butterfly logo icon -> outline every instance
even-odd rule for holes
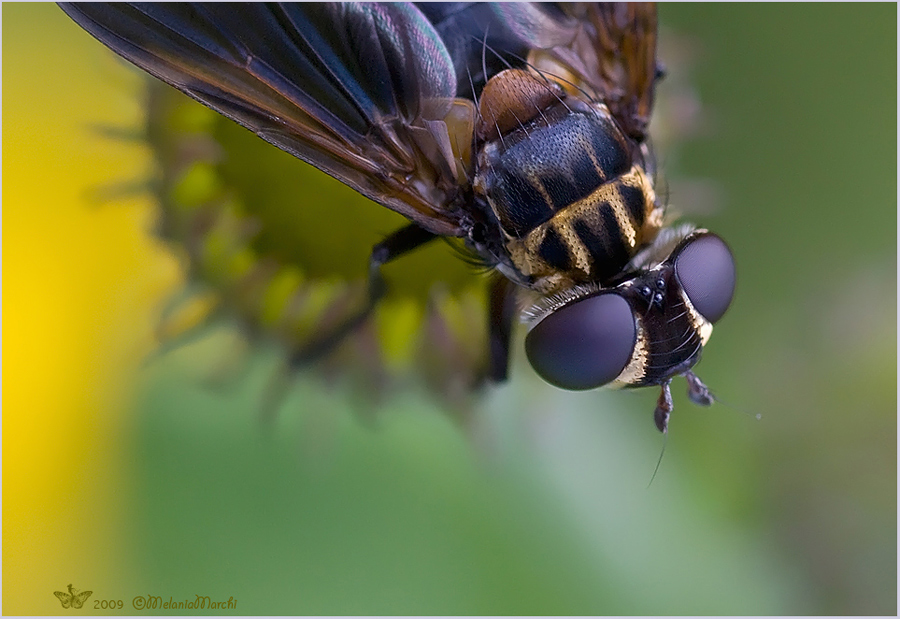
[[[70,608],[80,609],[88,598],[92,595],[92,591],[83,591],[79,593],[70,583],[68,586],[68,593],[59,591],[55,591],[54,594],[60,601],[63,608]]]

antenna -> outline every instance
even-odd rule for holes
[[[715,396],[697,376],[691,371],[686,371],[684,376],[688,384],[688,397],[695,403],[702,406],[709,406],[715,401],[737,412],[753,417],[757,420],[760,420],[762,416],[759,412],[755,414],[726,402]]]

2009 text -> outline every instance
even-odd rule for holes
[[[123,609],[125,603],[121,600],[109,599],[110,600],[99,599],[94,601],[94,609],[102,610],[109,609]]]

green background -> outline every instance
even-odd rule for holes
[[[361,403],[357,392],[301,374],[274,424],[265,427],[255,412],[278,356],[272,347],[253,348],[248,372],[223,392],[204,385],[207,369],[230,350],[226,332],[148,362],[155,322],[167,297],[183,285],[182,264],[152,236],[155,209],[150,196],[119,191],[114,204],[98,205],[84,196],[100,186],[146,176],[151,155],[141,143],[102,139],[91,125],[140,126],[140,80],[51,5],[3,5],[3,226],[4,230],[3,611],[16,614],[60,613],[53,591],[72,585],[95,592],[81,613],[101,613],[97,600],[122,600],[127,614],[134,596],[237,598],[239,614],[897,614],[896,5],[663,5],[660,24],[688,41],[690,80],[703,105],[702,125],[660,167],[672,180],[670,202],[728,240],[738,260],[739,282],[735,302],[712,338],[697,372],[723,400],[763,417],[761,422],[719,404],[708,410],[691,406],[676,380],[676,405],[661,471],[647,489],[663,441],[651,423],[655,391],[564,393],[538,381],[522,358],[520,333],[511,381],[480,398],[467,431],[452,422],[443,405],[421,388],[391,393],[376,404]],[[679,197],[679,178],[708,178],[717,198],[708,212],[692,213]]]

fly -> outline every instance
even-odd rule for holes
[[[657,386],[662,388],[653,419],[661,432],[666,432],[672,403],[669,386],[674,376],[685,375],[692,400],[708,406],[714,398],[692,371],[717,322],[730,305],[735,286],[735,263],[725,241],[704,229],[663,227],[664,208],[654,189],[654,163],[647,140],[655,86],[663,71],[656,58],[656,7],[652,4],[90,4],[60,5],[79,25],[123,58],[411,221],[373,248],[370,259],[368,304],[360,311],[297,354],[298,362],[324,353],[366,319],[386,290],[380,267],[437,238],[456,237],[489,271],[489,377],[500,382],[507,377],[512,322],[518,310],[530,327],[524,345],[531,365],[547,382],[566,389]]]

